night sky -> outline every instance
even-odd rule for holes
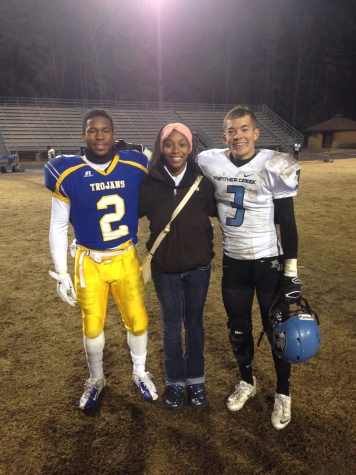
[[[45,97],[157,102],[161,91],[164,102],[196,102],[222,104],[265,104],[297,128],[304,128],[340,113],[356,121],[356,0],[159,0],[2,0],[0,7],[0,96]],[[159,88],[159,57],[162,65],[162,82]],[[161,21],[158,29],[158,10]]]

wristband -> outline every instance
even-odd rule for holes
[[[294,277],[298,275],[297,272],[297,259],[286,259],[284,263],[284,275],[288,277]]]

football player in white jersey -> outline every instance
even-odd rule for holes
[[[127,331],[127,340],[133,363],[133,380],[146,401],[157,400],[158,393],[151,379],[151,374],[145,370],[147,347],[147,333],[148,317],[144,304],[145,288],[135,245],[137,241],[138,217],[137,213],[139,185],[148,173],[148,159],[144,154],[131,150],[118,152],[114,145],[115,134],[112,117],[103,109],[91,109],[84,114],[82,137],[85,143],[82,156],[76,155],[53,158],[45,165],[45,185],[53,194],[49,239],[51,252],[56,272],[49,272],[57,281],[57,291],[62,300],[73,306],[78,302],[82,312],[84,346],[90,375],[79,403],[79,408],[85,411],[96,407],[99,395],[106,384],[103,368],[103,354],[105,342],[104,329],[109,293],[114,297]],[[68,227],[69,221],[73,227],[76,240],[70,248],[75,259],[75,283],[74,287],[67,267]]]
[[[222,293],[224,306],[227,313],[230,343],[240,371],[241,381],[227,400],[227,408],[232,411],[240,410],[248,399],[256,394],[256,379],[253,374],[252,363],[254,355],[254,344],[252,330],[252,306],[255,293],[259,305],[263,328],[267,328],[268,311],[277,293],[282,292],[290,305],[300,299],[300,285],[297,273],[298,236],[294,213],[293,198],[296,194],[299,182],[300,166],[290,155],[269,150],[255,150],[255,142],[259,136],[256,117],[249,109],[237,106],[225,116],[223,138],[228,148],[203,151],[198,157],[198,162],[204,173],[214,185],[220,223],[223,235],[223,264]],[[277,378],[274,408],[271,419],[273,426],[277,429],[283,429],[291,421],[291,407],[290,384],[291,364],[282,361],[272,352]],[[280,226],[280,242],[277,232],[276,223]]]

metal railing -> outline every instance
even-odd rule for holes
[[[259,110],[262,112],[274,122],[278,125],[284,130],[298,142],[302,144],[303,144],[304,136],[285,121],[265,105],[261,105]]]
[[[205,149],[212,148],[219,148],[219,145],[215,142],[211,136],[207,134],[203,128],[199,126],[196,126],[192,128],[193,135],[194,134],[195,134],[200,142],[201,142]]]
[[[12,97],[0,96],[0,105],[17,106],[60,107],[77,107],[92,108],[97,107],[121,109],[145,110],[168,110],[177,109],[201,111],[227,111],[233,108],[236,104],[215,104],[193,103],[173,103],[167,102],[163,103],[153,102],[115,101],[105,100],[66,99],[56,98],[22,97]],[[260,110],[261,106],[255,105],[247,105],[252,110]]]
[[[7,148],[4,140],[2,134],[1,129],[0,131],[0,155],[3,156],[7,155],[9,154],[9,150]]]

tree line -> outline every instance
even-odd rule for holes
[[[0,7],[0,96],[44,97],[158,102],[158,70],[157,65],[158,31],[160,35],[164,102],[195,102],[223,104],[265,104],[299,130],[342,112],[351,119],[356,119],[356,95],[355,91],[356,67],[356,2],[352,0],[197,0],[99,0],[2,0]],[[158,29],[157,16],[159,2],[161,23]]]

